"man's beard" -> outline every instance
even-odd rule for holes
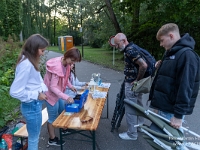
[[[124,45],[120,48],[118,49],[121,51],[123,51],[125,49],[125,45]]]

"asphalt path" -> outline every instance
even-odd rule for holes
[[[96,150],[154,150],[146,141],[140,132],[137,141],[129,141],[121,140],[118,136],[119,133],[126,131],[126,122],[124,117],[118,130],[111,131],[111,122],[114,110],[116,103],[116,97],[117,93],[119,93],[122,82],[124,77],[123,72],[116,71],[112,69],[106,68],[83,60],[79,63],[76,63],[76,73],[79,80],[82,81],[89,82],[91,78],[92,73],[100,73],[101,75],[102,82],[108,82],[112,84],[109,91],[108,102],[108,111],[107,108],[107,103],[105,104],[99,125],[96,131]],[[186,122],[182,125],[193,131],[198,134],[200,134],[200,129],[199,127],[200,123],[200,119],[199,115],[200,97],[198,97],[195,108],[193,114],[185,117]],[[88,142],[73,140],[69,140],[64,137],[66,143],[64,146],[64,150],[92,150],[92,143]],[[39,149],[42,150],[59,150],[61,147],[53,146],[48,146],[47,142],[49,137],[46,124],[46,122],[42,127],[40,136]],[[61,56],[62,54],[49,51],[47,54],[47,60],[54,57]],[[68,137],[85,140],[85,137],[78,135],[71,135]],[[143,96],[143,102],[145,106],[148,97],[148,93]],[[193,142],[200,143],[200,138],[195,138]],[[193,136],[185,132],[187,138],[193,138]],[[56,129],[56,135],[59,137],[58,129]],[[145,120],[146,125],[151,123],[147,120]],[[108,119],[106,117],[108,112]]]

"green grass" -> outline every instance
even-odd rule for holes
[[[113,50],[107,50],[104,48],[92,48],[88,46],[83,46],[83,53],[84,55],[83,60],[89,61],[89,62],[101,65],[105,67],[113,69],[119,71],[123,71],[124,65],[123,57],[123,53],[121,53],[117,50],[115,50],[114,61],[114,66],[113,63]],[[64,51],[60,51],[58,48],[58,46],[52,46],[47,49],[55,52],[64,53]],[[76,46],[80,51],[82,54],[82,47],[80,46]]]

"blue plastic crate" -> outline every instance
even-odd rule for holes
[[[83,94],[82,93],[79,100],[75,99],[74,98],[74,103],[72,104],[66,104],[65,107],[65,111],[68,112],[79,112],[82,108],[87,100],[88,95],[89,91],[88,89],[84,91]]]

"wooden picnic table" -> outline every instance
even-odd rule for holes
[[[67,136],[66,135],[62,135],[62,129],[73,129],[74,132],[71,132],[69,135],[76,133],[79,133],[83,131],[90,131],[91,135],[90,139],[92,139],[93,146],[93,150],[95,150],[95,132],[97,129],[102,113],[105,103],[108,98],[108,94],[109,88],[105,88],[99,87],[96,89],[99,91],[106,92],[107,94],[105,98],[101,98],[93,99],[91,93],[88,94],[87,100],[80,112],[69,115],[66,115],[65,111],[62,112],[53,123],[53,126],[60,129],[60,140],[62,140],[63,136]],[[63,145],[61,145],[61,150],[63,150]],[[82,132],[81,135],[84,135]],[[85,136],[88,137],[88,135]]]

